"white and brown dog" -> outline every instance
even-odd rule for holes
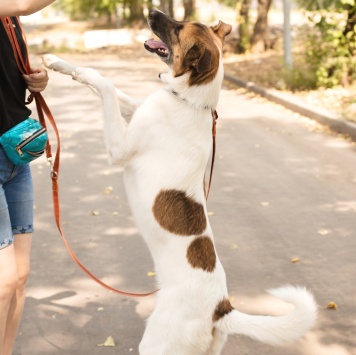
[[[101,97],[103,106],[105,145],[112,162],[123,164],[125,168],[124,179],[128,199],[137,224],[150,250],[154,261],[159,289],[155,308],[148,320],[145,332],[139,347],[140,355],[185,355],[220,354],[229,334],[243,334],[269,344],[278,345],[293,341],[302,336],[314,322],[316,315],[316,305],[313,297],[306,289],[289,286],[270,291],[276,297],[294,304],[295,310],[287,316],[251,316],[234,309],[229,302],[225,274],[214,247],[213,233],[208,220],[203,182],[205,170],[211,153],[212,141],[212,113],[217,105],[223,78],[222,47],[225,36],[231,32],[231,26],[221,22],[212,28],[196,22],[178,22],[158,11],[151,11],[148,21],[151,29],[161,41],[150,39],[145,42],[145,49],[156,54],[168,65],[169,71],[159,76],[168,86],[152,94],[136,109],[129,124],[123,118],[118,104],[136,106],[133,101],[92,69],[76,67],[50,55],[43,57],[47,67],[72,76],[76,80],[93,88]]]

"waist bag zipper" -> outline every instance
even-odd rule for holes
[[[19,155],[22,156],[23,154],[22,150],[21,152],[21,148],[22,148],[29,143],[35,139],[39,136],[46,132],[46,128],[42,127],[44,128],[42,128],[26,139],[18,145],[17,144],[16,149]],[[30,152],[28,152],[31,154],[34,154]]]

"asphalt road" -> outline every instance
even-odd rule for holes
[[[223,355],[356,355],[356,147],[343,138],[330,134],[314,123],[281,107],[225,85],[218,108],[217,157],[211,193],[208,204],[218,253],[227,274],[228,285],[233,306],[243,311],[258,314],[282,314],[291,310],[289,306],[269,296],[264,290],[286,284],[305,285],[314,292],[320,308],[318,321],[305,338],[293,345],[281,348],[273,348],[241,336],[230,336]],[[79,258],[93,272],[111,285],[131,291],[143,292],[155,289],[154,277],[150,276],[152,262],[147,248],[138,233],[128,207],[122,183],[122,167],[108,166],[102,142],[100,101],[86,88],[64,76],[51,72],[51,81],[45,95],[58,123],[62,140],[60,188],[63,227],[69,242]],[[144,329],[145,320],[154,305],[154,296],[142,299],[122,297],[103,289],[88,278],[71,260],[56,229],[53,217],[49,171],[45,159],[41,158],[32,164],[36,195],[36,226],[32,254],[32,266],[25,311],[14,355],[109,355],[138,354],[138,345]],[[156,58],[142,56],[139,50],[129,57],[119,58],[112,56],[62,56],[76,63],[96,68],[119,88],[136,97],[145,96],[162,85],[156,75],[165,68]],[[110,335],[114,339],[115,347],[100,346]],[[337,304],[337,309],[326,309],[330,302]]]

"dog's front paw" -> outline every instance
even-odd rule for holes
[[[72,75],[73,71],[75,70],[75,66],[69,63],[54,55],[50,54],[47,54],[42,56],[42,61],[45,66],[50,69],[54,70],[63,74]]]
[[[95,89],[100,93],[101,89],[103,89],[108,86],[109,86],[109,82],[102,77],[95,69],[82,67],[79,67],[75,69],[75,71],[71,74],[73,75],[73,79],[83,84],[91,87]]]
[[[49,69],[52,69],[57,71],[61,71],[61,67],[63,66],[64,60],[60,58],[53,54],[46,54],[42,56],[42,61],[45,66]]]
[[[63,60],[56,56],[51,54],[46,54],[42,56],[42,61],[45,66],[50,69],[56,70],[56,63],[61,62],[63,62]]]

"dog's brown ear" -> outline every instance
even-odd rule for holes
[[[199,59],[197,66],[197,72],[200,73],[208,72],[211,68],[212,60],[212,53],[207,49],[205,49],[203,53]]]
[[[200,46],[196,44],[194,44],[190,49],[187,54],[185,59],[185,63],[187,67],[191,67],[195,68],[198,73],[203,73],[209,71],[211,68],[212,56],[211,52],[207,49]]]
[[[221,40],[224,40],[225,36],[226,36],[231,33],[232,27],[232,26],[225,23],[221,21],[219,21],[219,23],[215,26],[212,27],[212,29]]]

